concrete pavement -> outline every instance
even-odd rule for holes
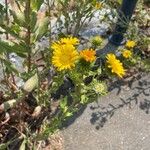
[[[89,105],[85,110],[81,111],[77,118],[73,118],[68,121],[66,125],[70,125],[62,131],[64,138],[65,143],[64,150],[150,150],[150,90],[150,73],[148,74],[141,74],[134,78],[128,82],[121,82],[123,83],[116,82],[111,85],[109,90],[112,91],[108,95],[99,99],[97,103],[93,103]]]

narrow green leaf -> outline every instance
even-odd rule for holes
[[[30,24],[31,28],[32,33],[34,29],[37,21],[37,13],[33,12],[31,14],[31,22]]]
[[[22,43],[18,44],[16,43],[12,43],[12,45],[9,44],[9,43],[2,41],[0,41],[0,53],[6,52],[11,53],[13,52],[17,54],[22,57],[23,57],[27,56],[24,54],[28,52],[28,50],[25,46],[24,44],[22,47]]]
[[[8,27],[7,25],[7,28],[4,24],[0,24],[0,27],[6,31],[4,32],[6,32],[14,37],[18,39],[21,39],[17,33],[15,32],[14,31],[12,27]]]
[[[43,18],[41,22],[37,22],[35,29],[35,32],[33,40],[34,42],[40,39],[40,37],[41,39],[43,35],[44,36],[48,31],[49,18],[48,17],[44,17],[46,18]]]
[[[25,138],[24,138],[22,143],[20,147],[20,150],[26,150],[26,144],[27,142]]]
[[[66,108],[67,102],[67,97],[65,97],[65,98],[61,100],[60,105],[60,107],[64,110]]]
[[[31,6],[32,10],[37,11],[39,10],[41,6],[44,2],[44,0],[32,0],[31,2]]]
[[[15,24],[16,22],[19,26],[24,27],[26,27],[27,23],[25,21],[25,17],[24,13],[18,10],[17,12],[16,12],[12,10],[10,11],[13,17]]]
[[[2,60],[6,67],[6,68],[9,72],[13,72],[17,75],[19,75],[19,73],[15,66],[10,62],[7,60],[4,59]]]
[[[68,112],[64,115],[67,117],[69,117],[73,115],[73,112]]]

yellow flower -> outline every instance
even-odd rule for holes
[[[95,7],[95,9],[99,9],[102,8],[103,4],[99,2],[96,2]]]
[[[135,47],[136,43],[135,41],[128,40],[126,43],[126,47],[131,48]]]
[[[129,50],[124,50],[122,54],[124,58],[131,58],[132,54],[133,53]]]
[[[84,49],[86,50],[82,50],[80,53],[81,58],[85,59],[87,62],[92,62],[96,60],[96,54],[95,50],[91,49]]]
[[[75,45],[79,44],[79,40],[78,39],[73,37],[68,37],[70,38],[61,38],[60,41],[62,44],[66,44]]]
[[[53,52],[52,60],[52,64],[60,71],[68,69],[72,69],[73,66],[74,68],[75,64],[75,63],[78,58],[78,53],[74,46],[73,45],[65,44],[57,44],[52,46],[55,48]]]
[[[111,72],[117,74],[121,79],[125,74],[125,69],[123,67],[122,62],[121,64],[120,60],[117,59],[115,55],[110,53],[109,55],[108,53],[106,57],[107,59],[108,68],[111,68]]]

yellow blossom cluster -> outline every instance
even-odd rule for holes
[[[122,56],[127,59],[132,57],[132,47],[133,49],[136,45],[136,42],[131,40],[128,40],[126,43],[125,47],[128,49],[124,49],[122,53]]]
[[[75,67],[75,63],[81,58],[88,62],[92,62],[96,60],[96,53],[95,51],[91,49],[87,49],[83,50],[79,53],[76,48],[75,46],[79,44],[79,40],[76,38],[70,37],[68,38],[62,38],[58,41],[53,43],[51,47],[53,49],[52,64],[56,67],[58,71],[66,70],[69,69],[69,70]]]
[[[125,74],[125,70],[122,63],[121,64],[120,60],[118,60],[114,54],[110,53],[111,54],[107,54],[107,56],[106,56],[108,68],[110,68],[112,73],[113,73],[117,74],[121,79]]]

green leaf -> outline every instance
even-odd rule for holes
[[[16,12],[12,10],[10,11],[13,17],[15,24],[16,22],[19,26],[24,27],[26,27],[27,23],[25,21],[25,17],[24,13],[18,10],[17,12]]]
[[[67,117],[69,117],[73,115],[73,112],[68,112],[64,115]]]
[[[43,3],[44,3],[44,0],[32,0],[31,3],[31,7],[33,11],[38,11]]]
[[[0,150],[4,150],[7,149],[7,144],[0,144]]]
[[[85,95],[81,95],[81,104],[86,104],[88,102],[89,98]]]
[[[26,150],[26,144],[27,142],[25,138],[24,137],[22,144],[21,142],[20,150]]]
[[[60,106],[62,110],[66,110],[67,102],[67,97],[65,97],[65,98],[61,100],[60,105]]]
[[[143,68],[147,70],[148,71],[150,71],[150,59],[149,58],[144,60],[143,61]]]
[[[20,35],[16,33],[14,29],[15,26],[10,27],[3,25],[5,24],[0,24],[0,27],[5,30],[5,32],[9,33],[9,34],[18,39],[22,39],[18,36]]]
[[[37,21],[37,13],[33,12],[31,14],[31,22],[30,24],[31,28],[32,33],[34,29]]]
[[[4,7],[1,3],[0,6],[0,24],[3,23],[3,22],[5,18],[4,13],[5,15],[5,11],[6,12]]]
[[[12,48],[8,43],[1,41],[0,42],[0,53],[7,52],[13,52]]]
[[[9,72],[13,72],[17,75],[19,75],[19,73],[15,66],[10,62],[7,60],[4,59],[2,60],[6,67],[6,68]]]
[[[0,53],[6,52],[11,53],[13,52],[17,54],[22,57],[23,57],[27,56],[24,54],[28,52],[28,50],[23,43],[18,44],[16,43],[12,43],[12,45],[9,44],[9,43],[2,41],[0,41]]]
[[[123,0],[118,0],[118,2],[121,6],[122,1]]]
[[[48,17],[44,17],[46,18],[43,18],[41,22],[37,22],[36,26],[35,27],[35,31],[34,29],[35,33],[33,38],[33,42],[34,42],[42,38],[42,36],[44,36],[48,31],[49,18]]]

